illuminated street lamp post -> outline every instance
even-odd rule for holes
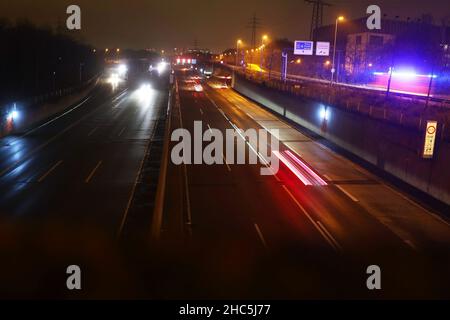
[[[236,50],[237,48],[236,53],[236,63],[235,61],[236,68],[239,64],[238,65],[239,59],[239,53],[240,45],[242,44],[242,40],[238,39],[236,45],[237,43]]]
[[[263,35],[262,37],[262,41],[260,53],[261,57],[260,62],[260,71],[262,74],[263,68],[262,70],[263,66],[263,56],[265,43],[268,39],[268,36],[267,35]]]
[[[336,20],[335,29],[334,41],[333,52],[333,56],[331,74],[331,84],[333,84],[334,79],[334,75],[336,71],[335,65],[336,49],[337,39],[338,25],[339,21],[344,21],[344,17],[343,16],[339,16]]]

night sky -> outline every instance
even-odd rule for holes
[[[228,0],[166,0],[162,1],[148,0],[34,0],[0,0],[0,17],[12,20],[26,18],[40,25],[56,25],[59,20],[65,24],[67,5],[78,4],[82,10],[82,30],[77,32],[77,36],[97,47],[157,48],[192,47],[196,38],[199,46],[218,51],[233,46],[237,38],[241,38],[245,41],[250,42],[251,30],[245,27],[255,11],[263,24],[259,32],[278,38],[300,39],[308,36],[312,7],[302,0]],[[368,4],[379,4],[383,13],[391,17],[398,15],[402,17],[419,17],[424,13],[431,13],[439,22],[445,15],[450,16],[450,0],[388,0],[384,1],[346,0],[329,0],[335,6],[326,10],[324,23],[329,23],[339,14],[352,18],[364,16]]]

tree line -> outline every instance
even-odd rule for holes
[[[77,85],[90,78],[100,70],[102,59],[96,56],[93,48],[74,39],[68,35],[46,27],[38,27],[27,21],[22,21],[14,23],[6,20],[0,20],[0,106],[5,104]]]

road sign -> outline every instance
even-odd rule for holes
[[[311,41],[295,41],[294,52],[295,55],[313,55],[313,44],[315,44]]]
[[[330,50],[330,42],[317,42],[316,45],[316,55],[319,56],[329,56]]]
[[[425,136],[423,155],[423,158],[432,158],[434,154],[435,142],[436,138],[437,126],[437,121],[427,121]]]

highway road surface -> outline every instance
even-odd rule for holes
[[[0,296],[54,298],[227,298],[231,299],[398,298],[450,298],[450,226],[446,220],[356,164],[329,149],[318,140],[212,79],[206,82],[190,71],[176,71],[176,87],[168,103],[168,89],[149,80],[151,86],[142,86],[142,81],[122,85],[114,91],[102,87],[65,113],[21,136],[0,139],[0,251],[1,257]],[[193,134],[195,121],[202,121],[203,131],[234,129],[278,129],[280,169],[276,175],[262,176],[259,171],[265,164],[235,164],[222,153],[223,164],[174,164],[169,155],[165,163],[162,145],[167,106],[171,109],[169,133],[182,128]],[[65,268],[72,264],[79,265],[83,273],[83,290],[75,292],[67,291]],[[367,287],[367,268],[372,265],[380,266],[382,290],[370,291]],[[158,179],[165,181],[162,210],[153,212]],[[247,158],[259,149],[245,140]],[[167,174],[160,177],[158,172],[167,164]],[[169,153],[178,142],[169,142]]]
[[[180,298],[191,294],[195,297],[321,298],[376,297],[416,298],[429,296],[448,297],[450,226],[446,220],[424,208],[413,200],[367,171],[332,151],[315,138],[310,137],[217,81],[204,82],[200,91],[192,74],[186,71],[178,73],[178,101],[172,111],[172,129],[183,128],[194,134],[194,121],[202,121],[204,131],[219,129],[222,133],[227,129],[279,129],[281,168],[276,176],[261,176],[260,169],[262,165],[235,165],[222,153],[224,165],[176,165],[169,163],[167,192],[160,241],[165,246],[174,250],[181,257],[176,271]],[[368,265],[378,265],[384,273],[382,292],[369,291],[366,286]],[[259,151],[247,140],[247,154]],[[165,293],[173,296],[173,289]],[[172,148],[178,143],[172,142]]]
[[[56,282],[65,278],[65,267],[71,264],[93,264],[100,274],[105,274],[107,266],[115,263],[108,263],[116,253],[110,255],[108,250],[113,250],[112,243],[119,239],[134,238],[149,232],[151,215],[142,215],[142,209],[153,201],[151,184],[156,185],[159,163],[155,164],[156,174],[142,172],[151,170],[152,163],[143,165],[153,155],[155,138],[158,134],[158,126],[164,123],[167,106],[167,88],[151,78],[130,83],[123,83],[113,89],[109,84],[102,84],[81,101],[63,113],[32,129],[22,135],[6,137],[0,140],[0,238],[1,271],[0,284],[0,295],[8,297],[41,296],[51,291],[54,298],[65,286],[64,281]],[[141,201],[148,189],[151,193],[148,201]],[[153,86],[141,89],[140,85],[148,82]],[[145,174],[147,181],[140,181]]]

